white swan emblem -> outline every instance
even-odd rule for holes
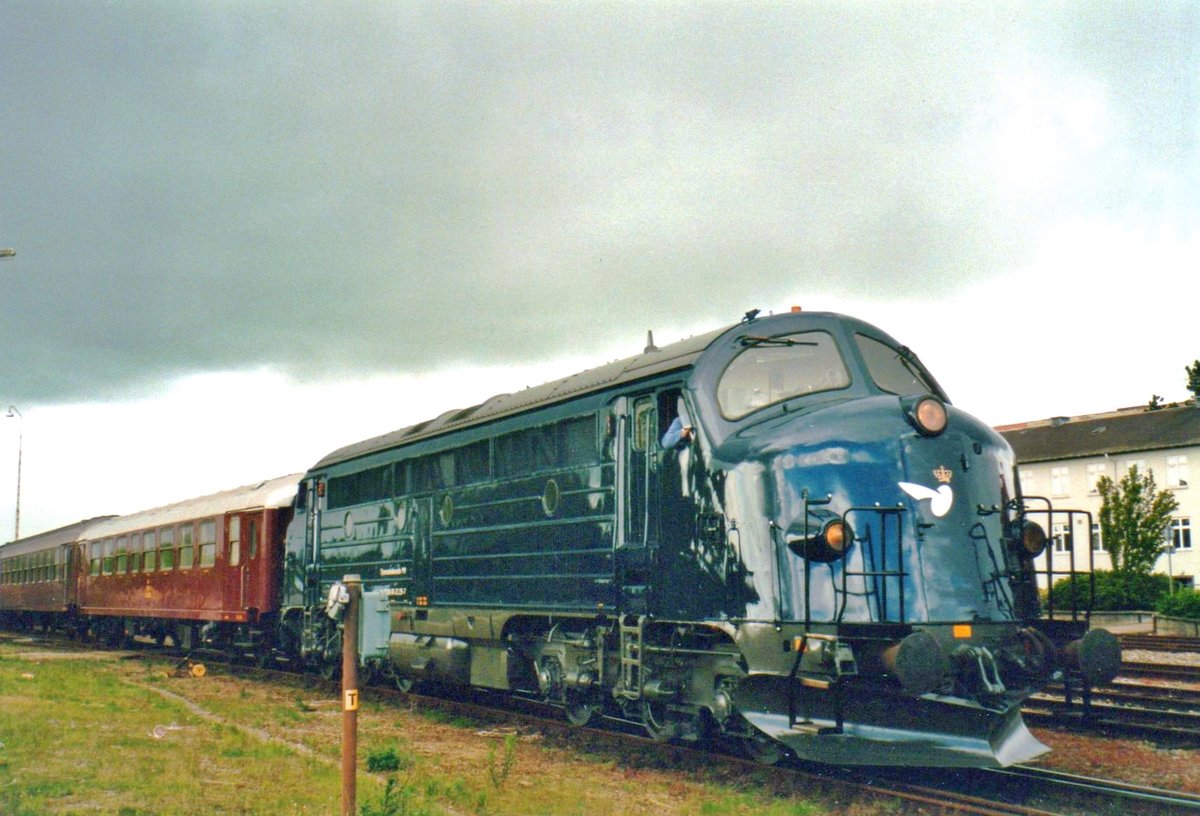
[[[931,499],[930,510],[934,517],[940,518],[946,515],[949,511],[953,502],[953,490],[948,484],[942,484],[935,490],[922,485],[906,482],[899,482],[898,486],[908,494],[919,501],[926,499]]]

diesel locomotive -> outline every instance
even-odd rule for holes
[[[340,660],[342,627],[322,610],[344,575],[362,578],[358,649],[366,670],[408,689],[415,683],[493,689],[555,702],[576,725],[603,715],[638,721],[657,739],[732,739],[767,762],[787,754],[828,763],[988,767],[1026,761],[1045,751],[1020,719],[1020,702],[1054,677],[1097,685],[1115,676],[1121,653],[1111,633],[1088,628],[1086,610],[1046,619],[1039,608],[1035,560],[1047,543],[1038,515],[1052,512],[1022,495],[1012,451],[1001,435],[953,405],[913,352],[866,322],[836,314],[795,311],[768,317],[752,311],[732,326],[621,360],[543,385],[508,394],[328,454],[298,480],[293,504],[269,525],[277,537],[262,544],[276,583],[248,615],[207,620],[199,636],[269,660],[286,659],[328,671]],[[210,554],[214,575],[229,558],[227,522],[216,522]],[[149,620],[146,610],[124,620],[127,633]],[[86,527],[76,534],[82,554],[91,546]]]

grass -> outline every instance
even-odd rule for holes
[[[4,816],[222,816],[323,816],[340,813],[340,704],[335,697],[210,673],[206,678],[165,677],[161,665],[115,660],[103,653],[88,660],[29,659],[16,646],[0,643],[0,813]],[[716,775],[706,768],[661,770],[636,758],[587,748],[439,712],[403,711],[365,701],[359,713],[358,816],[617,816],[652,813],[668,816],[805,816],[850,812],[866,816],[893,811],[858,801],[846,812],[844,803],[814,803],[811,795],[775,785],[769,771]]]

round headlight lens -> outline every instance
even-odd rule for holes
[[[1040,555],[1044,550],[1047,544],[1047,537],[1043,528],[1036,523],[1030,521],[1026,521],[1023,526],[1022,533],[1022,546],[1026,554],[1031,558]]]
[[[917,424],[922,431],[931,435],[939,434],[945,430],[948,420],[946,408],[943,403],[932,397],[924,397],[916,404],[914,414]]]
[[[828,523],[824,529],[823,533],[824,541],[828,548],[838,555],[844,554],[848,541],[848,532],[841,520],[835,520]]]

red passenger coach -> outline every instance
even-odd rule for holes
[[[5,625],[49,627],[76,611],[76,546],[93,524],[112,518],[107,516],[80,522],[0,546],[0,622]]]
[[[94,635],[115,643],[137,635],[148,635],[161,642],[168,637],[186,649],[204,643],[236,653],[269,653],[280,597],[284,533],[291,514],[299,475],[292,475],[150,510],[108,519],[90,526],[77,549],[79,613],[89,618]]]

